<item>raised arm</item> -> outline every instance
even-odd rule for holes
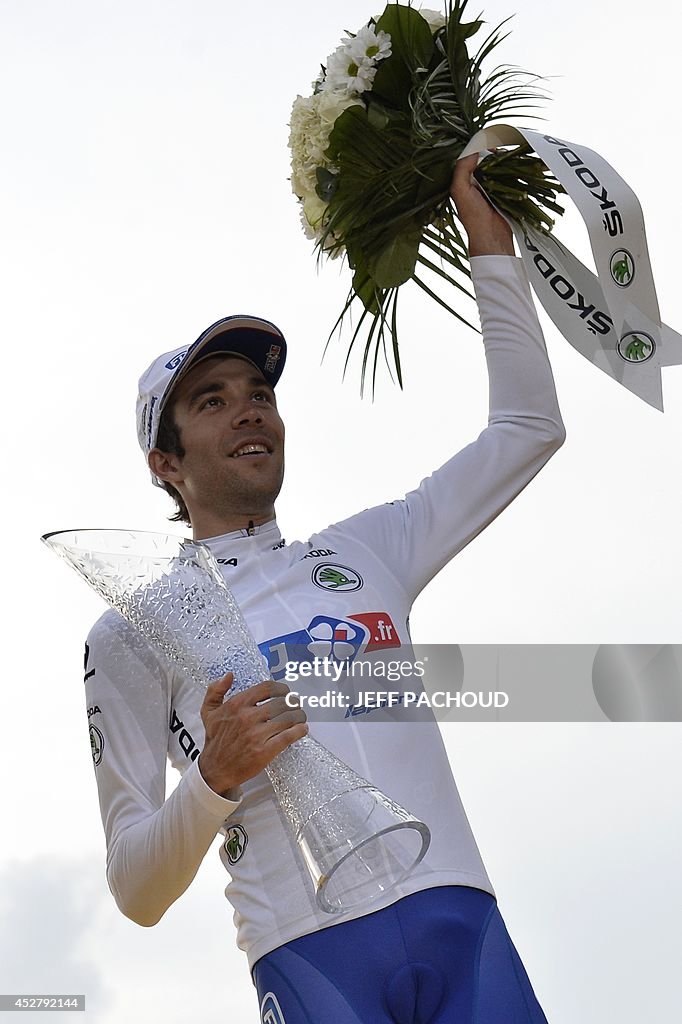
[[[451,190],[470,241],[472,278],[480,314],[489,379],[489,423],[476,440],[455,455],[403,499],[367,510],[324,532],[331,544],[335,531],[349,531],[391,570],[411,601],[437,572],[491,522],[521,492],[563,443],[565,435],[544,340],[522,261],[514,255],[511,230],[478,190],[472,175],[478,159],[474,156],[457,164]]]

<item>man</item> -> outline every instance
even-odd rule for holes
[[[232,878],[226,892],[234,907],[239,944],[248,954],[265,1024],[400,1022],[404,1024],[545,1024],[544,1016],[505,928],[456,789],[436,723],[343,720],[316,723],[312,733],[342,759],[429,825],[433,839],[425,858],[406,880],[382,899],[334,919],[317,908],[294,843],[282,823],[263,767],[309,730],[302,709],[288,706],[281,668],[291,645],[365,642],[391,649],[409,640],[408,611],[422,587],[523,489],[563,441],[564,433],[544,343],[520,260],[515,259],[511,232],[474,185],[475,156],[457,164],[451,191],[467,233],[490,378],[490,424],[477,439],[403,500],[360,513],[315,535],[306,543],[285,544],[277,528],[274,506],[283,478],[284,427],[273,394],[285,357],[285,341],[274,324],[255,318],[227,318],[207,330],[190,349],[160,356],[142,379],[138,412],[140,440],[155,479],[173,492],[196,537],[211,547],[275,676],[226,701],[231,675],[209,685],[200,709],[197,692],[111,612],[103,617],[88,636],[87,684],[102,814],[107,838],[109,884],[122,911],[140,924],[153,925],[188,886],[218,830],[227,836],[220,855]],[[183,773],[177,789],[165,800],[165,756]]]

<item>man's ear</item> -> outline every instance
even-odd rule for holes
[[[179,457],[173,453],[167,453],[158,448],[154,448],[149,452],[148,459],[148,465],[153,474],[159,479],[174,485],[182,481],[181,465]]]

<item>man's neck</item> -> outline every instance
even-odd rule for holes
[[[275,519],[275,512],[274,507],[269,512],[258,514],[241,514],[232,516],[214,515],[209,514],[196,516],[193,522],[193,539],[198,541],[239,531],[253,532],[258,527]]]

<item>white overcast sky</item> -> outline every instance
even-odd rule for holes
[[[216,849],[210,852],[192,888],[153,931],[142,930],[119,915],[104,884],[104,852],[82,702],[82,643],[102,604],[37,542],[45,531],[84,526],[167,530],[167,497],[150,485],[135,437],[133,409],[138,375],[157,353],[191,341],[211,322],[232,312],[253,312],[280,324],[290,343],[289,364],[278,394],[288,433],[287,478],[277,512],[285,537],[294,540],[366,506],[399,496],[481,431],[487,414],[485,365],[480,340],[416,293],[404,294],[402,328],[406,388],[402,394],[383,378],[375,403],[358,398],[357,364],[342,384],[343,343],[320,365],[322,347],[347,291],[349,273],[334,263],[318,273],[290,191],[287,140],[291,101],[309,85],[345,28],[357,30],[375,10],[363,1],[236,4],[214,0],[0,0],[2,338],[4,343],[5,619],[3,841],[0,847],[0,992],[86,992],[92,1022],[256,1021],[256,1002],[243,955],[235,947]],[[680,1018],[678,914],[682,911],[679,725],[448,725],[443,728],[456,777],[509,926],[552,1024],[629,1024]],[[652,410],[584,361],[543,319],[568,438],[559,454],[516,502],[430,585],[411,615],[414,640],[443,643],[678,643],[682,502],[682,369],[664,371],[665,415]],[[547,124],[555,134],[598,150],[631,184],[642,201],[663,320],[682,330],[679,231],[679,15],[671,0],[641,6],[531,0],[517,14],[500,59],[554,77]],[[585,260],[587,236],[571,213],[557,235]],[[487,0],[484,13],[491,24],[516,12],[508,0]]]

